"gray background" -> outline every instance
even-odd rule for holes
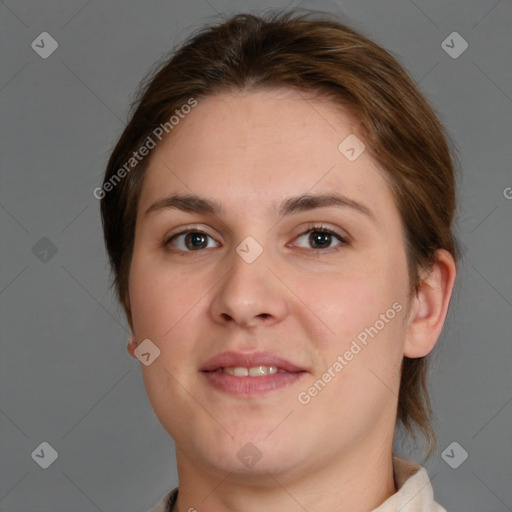
[[[512,10],[511,1],[475,1],[365,0],[304,2],[199,0],[157,1],[5,1],[1,3],[1,53],[0,106],[2,118],[0,218],[2,249],[0,276],[1,359],[0,366],[0,509],[5,512],[58,511],[146,511],[177,483],[172,441],[160,425],[146,397],[138,362],[126,353],[128,333],[124,316],[109,290],[109,270],[102,239],[98,202],[91,191],[100,184],[108,156],[127,119],[129,104],[140,81],[153,64],[194,30],[222,14],[299,6],[330,11],[347,17],[352,26],[375,39],[399,57],[436,109],[458,147],[462,172],[459,182],[460,204],[457,229],[464,253],[450,315],[435,353],[431,374],[439,449],[426,464],[438,501],[451,512],[499,512],[512,510],[512,387],[510,378],[512,297],[511,275],[511,188],[512,95],[510,73]],[[449,56],[440,43],[455,30],[470,44],[457,60]],[[30,455],[45,440],[58,452],[58,459],[47,469],[42,469]],[[43,60],[30,45],[45,30],[60,44],[51,56]],[[457,469],[452,469],[440,454],[454,440],[470,455]],[[397,440],[397,450],[421,462],[421,456],[407,440]]]

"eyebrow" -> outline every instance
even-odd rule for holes
[[[350,208],[371,218],[375,219],[373,212],[366,206],[341,194],[335,194],[322,194],[314,195],[306,194],[287,198],[281,205],[279,209],[279,217],[283,217],[287,215],[311,210],[323,207],[343,207]]]
[[[371,209],[360,203],[341,194],[305,194],[297,196],[293,196],[285,199],[280,205],[277,211],[280,218],[290,215],[323,207],[341,207],[350,208],[369,217],[373,220],[377,219]],[[157,201],[147,208],[146,214],[153,212],[170,209],[177,209],[182,211],[203,214],[208,214],[218,216],[223,210],[222,206],[218,201],[193,194],[174,194]]]
[[[174,194],[155,202],[146,210],[145,214],[147,214],[161,210],[172,209],[176,209],[187,212],[206,214],[217,215],[222,211],[222,207],[220,203],[214,200],[205,198],[192,194],[183,195],[181,194]]]

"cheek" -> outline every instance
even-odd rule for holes
[[[373,266],[351,265],[346,271],[314,276],[310,278],[299,277],[297,284],[297,296],[306,298],[306,302],[329,329],[331,334],[330,339],[339,343],[353,339],[361,330],[374,324],[379,319],[379,315],[389,309],[395,301],[400,300],[400,285],[397,285],[397,278],[382,267]]]
[[[149,272],[143,270],[142,266],[137,264],[137,261],[133,261],[130,274],[129,288],[130,294],[130,304],[131,308],[134,334],[138,342],[143,337],[147,337],[151,338],[152,333],[148,332],[148,327],[152,325],[159,315],[158,307],[163,305],[157,298],[159,294],[158,284],[153,281]]]
[[[400,368],[406,332],[403,320],[406,308],[407,274],[403,256],[399,254],[387,258],[384,250],[377,257],[347,266],[346,271],[320,277],[310,282],[303,282],[299,294],[307,298],[307,302],[330,331],[327,336],[313,336],[321,363],[317,369],[316,379],[329,369],[337,376],[329,390],[318,403],[329,409],[329,401],[345,406],[350,402],[350,410],[359,409],[369,411],[381,401],[388,398],[389,388],[398,390]],[[338,361],[338,356],[343,357],[343,369],[338,372],[333,366]]]
[[[190,274],[176,272],[176,269],[165,268],[146,254],[142,256],[133,254],[129,285],[133,324],[133,333],[137,342],[148,338],[157,345],[161,355],[149,366],[140,365],[147,394],[155,412],[165,427],[176,427],[169,419],[169,404],[171,399],[174,410],[186,411],[190,407],[179,383],[187,381],[190,368],[182,363],[193,358],[194,348],[190,342],[189,336],[194,325],[197,325],[198,310],[196,306],[204,291],[190,285],[191,278]],[[171,436],[176,432],[169,430]]]
[[[191,302],[194,294],[191,287],[183,286],[182,278],[148,258],[143,258],[134,253],[131,267],[129,287],[134,333],[138,340],[144,337],[162,339],[184,314],[187,304]]]
[[[360,429],[362,425],[370,425],[378,420],[382,412],[392,410],[394,400],[398,394],[401,364],[406,331],[404,324],[405,304],[401,300],[397,289],[381,287],[374,281],[353,278],[339,283],[331,283],[326,294],[311,296],[313,304],[320,304],[323,299],[323,319],[335,333],[316,345],[320,353],[321,363],[308,385],[323,389],[323,383],[318,384],[319,379],[328,383],[314,400],[311,410],[317,415],[332,418],[336,428]],[[338,298],[329,303],[328,296],[334,292]],[[340,413],[333,414],[334,409]]]
[[[187,371],[179,362],[193,358],[195,349],[194,340],[199,326],[205,324],[205,306],[209,297],[207,293],[214,285],[217,278],[210,280],[207,275],[180,269],[175,265],[164,264],[146,255],[139,257],[133,256],[130,278],[130,300],[132,312],[133,333],[137,342],[150,338],[161,350],[161,361],[172,374],[182,374]]]

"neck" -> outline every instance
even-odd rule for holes
[[[308,466],[307,471],[282,472],[278,473],[267,472],[256,475],[242,475],[225,472],[221,474],[218,469],[208,468],[177,450],[178,471],[180,478],[178,499],[174,511],[179,512],[187,512],[194,510],[201,512],[259,512],[263,510],[270,512],[294,511],[323,512],[334,510],[341,512],[367,512],[379,506],[396,491],[393,473],[392,456],[391,448],[375,450],[370,447],[363,451],[359,446],[358,450],[333,456],[329,465],[322,464],[317,467]]]

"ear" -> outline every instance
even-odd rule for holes
[[[127,345],[127,350],[128,352],[133,358],[137,359],[137,358],[134,353],[134,351],[137,347],[137,344],[134,337],[133,332],[130,337],[129,342]]]
[[[456,263],[450,252],[440,248],[436,253],[435,261],[429,272],[425,272],[422,280],[411,302],[407,336],[404,349],[404,355],[410,358],[417,358],[422,357],[430,353],[434,347],[441,333],[446,317],[456,277]]]
[[[137,359],[134,352],[138,344],[136,343],[135,338],[133,334],[133,329],[131,313],[131,305],[128,291],[122,297],[121,301],[125,311],[127,319],[131,332],[129,342],[127,345],[127,351],[132,357]]]

